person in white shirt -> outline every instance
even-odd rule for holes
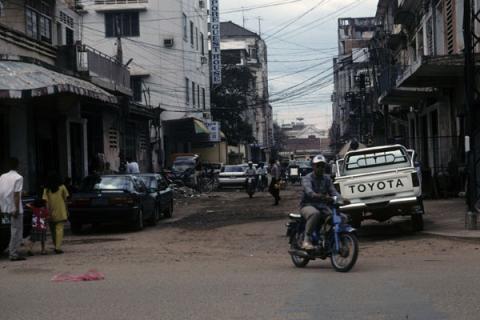
[[[132,158],[127,158],[127,173],[134,174],[140,173],[139,167],[138,163],[134,160],[130,159]]]
[[[5,215],[10,219],[11,229],[11,234],[9,248],[9,257],[11,261],[25,260],[24,256],[20,256],[17,250],[22,241],[23,231],[23,209],[21,197],[23,186],[23,177],[17,172],[19,164],[18,159],[12,157],[9,161],[9,169],[10,171],[0,176],[0,212],[2,216]]]

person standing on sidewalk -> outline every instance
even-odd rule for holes
[[[57,254],[62,254],[63,252],[61,248],[64,232],[64,224],[67,220],[67,212],[66,201],[69,196],[67,188],[62,184],[60,179],[56,173],[51,173],[48,177],[46,187],[43,192],[43,199],[47,202],[47,206],[50,214],[50,220],[49,224],[53,242],[55,247],[54,252]]]
[[[277,205],[279,204],[280,196],[280,175],[281,175],[279,166],[278,165],[275,160],[276,159],[271,159],[270,161],[271,169],[270,173],[272,178],[271,181],[269,188],[269,191],[274,198],[274,202],[275,201],[273,205]]]
[[[11,225],[11,233],[9,247],[9,257],[11,261],[16,261],[25,260],[25,257],[21,256],[17,251],[22,241],[23,235],[23,209],[21,197],[23,186],[23,177],[17,172],[19,164],[18,159],[12,157],[9,161],[9,172],[6,173],[0,176],[0,213],[9,217]]]

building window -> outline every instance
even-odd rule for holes
[[[137,102],[141,102],[142,100],[142,79],[139,77],[131,77],[131,83],[132,95],[131,100]]]
[[[135,11],[136,12],[113,12],[105,13],[105,29],[106,37],[136,37],[140,35],[139,20],[139,13]]]
[[[198,106],[200,109],[200,88],[198,84],[197,85],[197,98]]]
[[[188,30],[187,21],[187,17],[184,13],[183,16],[183,37],[186,42],[188,39],[188,32],[187,28]]]
[[[192,104],[194,108],[196,105],[195,87],[195,82],[192,81]]]
[[[45,41],[51,43],[52,39],[52,28],[51,7],[48,2],[40,1],[27,1],[27,5],[25,9],[26,31],[26,35],[37,40]]]
[[[203,33],[200,33],[201,49],[202,56],[203,55],[205,55],[205,50],[204,37]]]
[[[195,37],[196,49],[198,52],[199,48],[199,36],[198,29],[199,28],[195,27]]]
[[[249,58],[252,59],[257,59],[257,51],[255,47],[249,47],[248,50],[249,54]]]
[[[187,78],[185,78],[186,95],[186,104],[188,105],[190,101],[189,92],[190,94],[189,87],[189,79]]]
[[[65,40],[67,45],[73,45],[74,43],[74,33],[73,29],[66,27],[65,30]]]
[[[194,46],[194,25],[192,21],[190,21],[190,42],[193,49]]]
[[[202,98],[203,110],[206,110],[206,92],[205,88],[202,88]]]

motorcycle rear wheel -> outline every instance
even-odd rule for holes
[[[301,250],[302,240],[303,242],[304,237],[304,233],[296,233],[292,235],[291,244],[291,249],[294,250]],[[301,257],[297,255],[293,254],[291,254],[291,259],[296,268],[303,268],[307,266],[310,261],[310,259],[305,257]]]
[[[357,261],[359,248],[358,240],[354,234],[347,233],[339,234],[340,248],[339,252],[335,252],[332,249],[331,262],[334,269],[339,272],[347,272],[351,270]]]

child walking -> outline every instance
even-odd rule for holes
[[[49,213],[46,205],[46,201],[42,199],[38,199],[31,203],[27,205],[32,211],[32,228],[30,238],[30,244],[27,253],[29,256],[33,256],[33,247],[36,241],[41,243],[41,254],[43,255],[47,254],[45,247],[47,228],[47,221],[49,217]]]

